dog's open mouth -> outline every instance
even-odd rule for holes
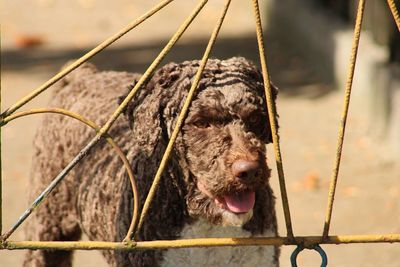
[[[246,213],[252,210],[254,206],[255,200],[255,192],[253,191],[247,191],[245,192],[237,193],[226,195],[221,196],[214,199],[216,205],[231,212],[236,213]]]
[[[203,183],[199,182],[197,183],[199,190],[210,198],[214,200],[215,205],[220,208],[236,214],[248,213],[253,209],[255,202],[255,192],[250,190],[218,195],[216,196],[211,193]]]
[[[219,220],[213,221],[219,224],[226,226],[234,226],[238,227],[242,226],[252,218],[253,214],[253,210],[255,205],[256,195],[255,191],[251,189],[243,190],[244,189],[233,190],[223,193],[211,193],[209,189],[201,182],[197,182],[197,187],[202,194],[209,200],[205,202],[214,205],[207,205],[215,216]],[[200,205],[204,204],[204,202],[199,202]],[[204,201],[206,199],[200,198]]]

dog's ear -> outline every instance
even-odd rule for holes
[[[170,63],[155,72],[146,85],[139,89],[124,111],[125,119],[129,120],[135,149],[128,156],[140,190],[140,205],[143,205],[164,153],[169,139],[168,128],[171,124],[175,124],[175,114],[179,113],[181,96],[186,96],[183,89],[177,85],[181,73],[179,65]],[[180,206],[185,195],[184,177],[188,177],[188,168],[184,168],[182,163],[177,155],[177,149],[178,139],[175,145],[175,149],[172,153],[160,182],[163,185],[158,187],[148,214],[137,240],[148,240],[149,237],[159,239],[171,239],[174,231],[157,231],[157,221],[163,221],[167,222],[172,219],[176,225],[183,223],[182,212],[185,208]],[[131,204],[131,198],[123,198],[118,212],[125,214],[132,209],[125,208]],[[117,226],[124,225],[119,232],[126,233],[130,221],[125,221]],[[176,207],[178,215],[171,211],[160,211],[160,207],[171,207]],[[140,254],[135,253],[128,257],[140,258]]]
[[[128,122],[137,143],[148,156],[152,155],[161,134],[159,110],[160,103],[159,96],[160,91],[153,90],[147,86],[140,88],[123,112]],[[126,97],[135,85],[137,81],[133,81],[132,85],[128,89],[126,94],[120,97],[119,102],[121,103]]]
[[[148,81],[147,85],[140,88],[132,100],[124,111],[124,113],[128,120],[136,140],[141,143],[139,144],[146,152],[149,155],[153,154],[155,148],[160,141],[167,144],[172,129],[175,127],[176,119],[181,109],[183,101],[186,98],[188,90],[186,84],[190,83],[190,79],[185,79],[185,74],[180,65],[174,63],[170,63],[155,72],[153,76]],[[135,83],[128,89],[127,94],[134,87]],[[120,102],[127,96],[125,95],[120,98]]]

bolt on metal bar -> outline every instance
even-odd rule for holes
[[[27,218],[42,202],[72,169],[75,165],[87,155],[92,147],[94,147],[107,132],[114,122],[132,99],[136,93],[147,81],[151,74],[179,39],[207,2],[209,0],[202,0],[192,13],[179,28],[164,48],[153,62],[142,76],[134,87],[103,127],[99,130],[97,134],[54,179],[48,186],[22,215],[8,233],[7,233],[0,238],[5,241]]]
[[[324,239],[320,236],[298,236],[293,238],[283,237],[230,238],[201,238],[173,240],[140,241],[136,242],[115,242],[93,241],[8,241],[0,243],[0,250],[19,250],[26,249],[33,250],[40,249],[63,250],[120,250],[127,251],[157,249],[170,249],[202,247],[247,246],[259,246],[274,245],[278,246],[295,245],[300,245],[304,247],[314,247],[319,244],[347,244],[370,243],[400,243],[400,234],[388,234],[386,235],[345,235],[329,236]]]
[[[324,223],[323,236],[324,238],[328,237],[331,220],[334,200],[338,177],[343,146],[344,138],[349,107],[354,74],[360,38],[361,33],[362,21],[364,13],[365,4],[365,0],[360,0],[358,6],[356,21],[354,29],[353,44],[349,64],[349,70],[345,90],[344,101],[344,105],[340,123],[340,126],[338,135],[337,148],[335,160],[331,180],[328,197],[328,202],[325,221]]]
[[[189,106],[200,81],[202,74],[208,60],[209,56],[217,37],[224,20],[230,4],[232,0],[226,0],[226,2],[222,13],[214,29],[207,46],[198,69],[195,76],[190,89],[187,97],[180,113],[177,120],[176,125],[172,133],[168,144],[154,179],[143,207],[141,215],[139,221],[136,233],[137,234],[143,224],[153,198],[154,198],[155,193],[161,179],[161,176],[166,166],[174,145],[176,139],[181,128],[185,118],[188,112]]]
[[[388,4],[394,19],[397,26],[399,33],[400,31],[400,18],[398,10],[394,1],[395,0],[387,0],[387,2]]]
[[[124,165],[127,171],[128,177],[129,175],[134,200],[133,213],[132,221],[129,230],[133,231],[138,219],[139,196],[138,191],[137,184],[135,179],[129,162],[122,150],[114,141],[110,135],[105,136],[108,143],[112,146],[116,153],[120,158]],[[80,115],[64,109],[56,108],[43,108],[41,109],[33,109],[33,110],[16,113],[7,117],[3,122],[3,126],[11,121],[22,117],[36,114],[49,113],[58,114],[70,117],[79,121],[87,125],[98,132],[100,128],[92,121]],[[12,234],[15,229],[9,230],[4,237],[8,238]]]
[[[279,139],[275,117],[276,117],[276,112],[273,97],[272,97],[270,80],[267,66],[264,45],[263,31],[261,21],[260,11],[259,7],[258,0],[253,0],[253,8],[256,27],[256,31],[259,51],[260,59],[262,70],[263,79],[268,111],[269,115],[269,123],[270,121],[272,135],[278,174],[283,207],[286,226],[287,234],[288,238],[293,238],[293,232],[290,211],[285,182],[282,159],[280,148]]]
[[[69,73],[100,52],[137,26],[146,20],[159,11],[174,0],[165,0],[157,5],[140,17],[133,21],[125,27],[87,53],[60,72],[26,96],[9,108],[5,110],[2,114],[3,117],[9,116],[21,107],[27,103],[61,79]]]

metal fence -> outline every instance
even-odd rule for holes
[[[2,205],[0,201],[0,250],[35,249],[83,250],[128,250],[203,247],[266,245],[296,245],[297,247],[292,256],[292,264],[296,267],[296,258],[298,253],[305,248],[318,250],[323,260],[321,265],[326,265],[326,256],[319,244],[379,243],[387,243],[400,242],[400,234],[364,235],[329,235],[330,226],[344,138],[354,73],[366,0],[359,0],[353,38],[353,45],[350,57],[347,81],[345,86],[344,103],[339,129],[335,160],[332,173],[323,231],[321,235],[311,236],[296,236],[293,232],[288,199],[286,190],[282,159],[277,128],[274,118],[276,113],[274,109],[264,48],[264,40],[258,0],[252,0],[259,52],[272,134],[286,227],[286,237],[228,238],[200,238],[179,240],[135,241],[135,234],[141,227],[166,165],[196,89],[231,2],[231,0],[226,0],[224,7],[212,33],[186,100],[178,118],[178,120],[156,174],[152,185],[143,207],[141,214],[138,213],[138,194],[135,180],[128,161],[121,150],[107,133],[112,125],[137,92],[148,80],[151,75],[166,55],[173,47],[203,8],[209,0],[201,0],[187,19],[186,19],[142,76],[128,95],[114,112],[107,122],[101,127],[96,125],[91,121],[79,115],[63,109],[38,109],[21,112],[17,112],[20,108],[68,74],[150,17],[172,2],[174,0],[164,0],[153,8],[67,67],[28,95],[4,111],[0,116],[0,137],[2,128],[12,120],[25,116],[41,113],[56,113],[71,117],[80,121],[96,130],[97,134],[53,180],[49,186],[44,190],[11,228],[4,232],[2,228]],[[79,161],[84,159],[90,149],[103,138],[107,139],[123,162],[131,181],[134,199],[133,218],[127,234],[122,242],[82,241],[66,242],[56,241],[7,241],[14,232],[29,216],[64,178]],[[390,10],[400,32],[400,18],[394,0],[386,0]],[[0,193],[2,189],[1,176],[1,157],[0,160]]]

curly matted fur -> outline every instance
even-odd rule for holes
[[[277,235],[274,197],[269,182],[270,171],[266,162],[266,144],[272,142],[261,74],[255,66],[244,58],[233,58],[226,60],[209,59],[187,117],[144,224],[138,236],[139,240],[175,239],[192,235],[203,237],[196,229],[205,228],[209,231],[224,232],[220,229],[235,229],[239,236]],[[121,241],[127,232],[132,214],[132,194],[128,178],[121,162],[103,139],[89,154],[85,160],[77,165],[54,192],[28,220],[27,235],[30,240],[79,240],[82,231],[92,240]],[[199,61],[187,61],[179,64],[170,63],[158,70],[145,87],[138,92],[125,111],[125,116],[119,116],[109,133],[121,147],[131,163],[140,191],[140,206],[143,204],[170,135],[199,65]],[[99,72],[92,64],[85,64],[61,81],[56,89],[50,105],[67,109],[83,115],[100,125],[104,123],[123,97],[141,75],[122,72]],[[35,139],[35,151],[31,174],[31,199],[37,195],[50,181],[94,135],[93,131],[76,121],[57,115],[46,115]],[[109,251],[102,252],[110,266],[177,266],[190,265],[189,260],[205,266],[227,266],[255,266],[262,263],[268,266],[278,266],[279,251],[278,247],[259,248],[256,256],[249,247],[216,249],[214,254],[195,262],[195,256],[181,256],[190,249],[179,250],[181,254],[158,250],[148,250],[131,252]],[[71,251],[28,251],[24,266],[71,266]],[[255,171],[243,177],[243,166],[256,166]],[[274,98],[278,91],[273,87]]]

